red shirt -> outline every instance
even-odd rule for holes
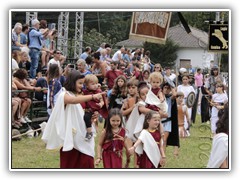
[[[137,79],[139,79],[140,73],[140,71],[134,71],[133,74],[136,78]]]
[[[108,88],[111,89],[113,88],[114,82],[114,81],[118,76],[123,75],[123,72],[119,70],[116,70],[112,71],[114,70],[110,70],[108,71],[107,71],[106,75]]]

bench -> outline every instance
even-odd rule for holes
[[[33,123],[38,122],[43,122],[48,120],[48,117],[46,116],[44,117],[37,117],[32,119],[32,121]]]

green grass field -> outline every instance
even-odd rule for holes
[[[210,138],[211,134],[210,129],[210,125],[200,123],[200,117],[198,114],[196,121],[196,123],[192,125],[190,132],[191,132],[191,136],[187,138],[180,140],[180,148],[178,157],[173,157],[173,147],[169,146],[166,151],[167,159],[166,166],[163,168],[205,168],[207,164],[212,142]],[[32,138],[24,137],[19,141],[12,141],[11,156],[11,165],[12,169],[19,168],[32,168],[30,169],[39,168],[59,168],[59,151],[50,151],[45,149],[45,145],[40,137]],[[130,168],[133,168],[133,155],[131,158]],[[102,127],[103,123],[99,125],[99,132],[101,132]],[[102,164],[95,168],[103,168]],[[95,139],[96,144],[98,141],[98,135]],[[124,155],[124,164],[125,162],[125,153]]]

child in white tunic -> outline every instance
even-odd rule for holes
[[[187,75],[183,75],[182,80],[183,84],[178,86],[177,88],[177,92],[183,92],[184,96],[184,103],[186,106],[186,98],[188,97],[189,93],[194,92],[195,94],[195,91],[193,87],[189,84],[189,76]],[[186,118],[185,117],[184,124],[185,129],[189,128],[188,127],[188,123]],[[188,108],[187,111],[188,109],[188,114],[191,119],[192,109],[193,108]],[[189,133],[188,130],[187,133]]]
[[[213,136],[216,132],[216,124],[219,119],[218,114],[219,110],[223,108],[223,105],[227,103],[228,102],[228,98],[226,93],[224,93],[224,85],[221,83],[220,83],[216,85],[216,92],[217,93],[213,94],[211,104],[213,107],[212,106],[211,117],[211,130],[213,134]]]
[[[223,114],[220,114],[219,112],[219,120],[216,125],[217,127],[216,131],[216,135],[213,138],[212,147],[209,159],[207,166],[207,168],[228,168],[228,158],[229,154],[228,145],[229,123],[229,113],[228,102],[224,107]]]

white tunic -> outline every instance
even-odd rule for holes
[[[157,168],[160,161],[161,157],[160,151],[158,145],[151,134],[147,131],[148,130],[143,129],[140,134],[139,139],[141,140],[142,144],[138,145],[136,149],[135,150],[136,153],[140,155],[143,154],[143,149],[147,155],[149,159],[153,164],[155,167],[156,168]]]
[[[219,133],[214,136],[212,144],[212,148],[210,156],[208,163],[207,168],[220,168],[220,167],[226,158],[228,158],[228,135],[224,133]]]
[[[48,121],[43,134],[42,139],[46,144],[46,149],[50,149],[50,150],[63,148],[63,151],[69,151],[74,148],[84,154],[94,157],[95,152],[94,151],[94,138],[88,141],[85,141],[86,130],[86,126],[83,118],[84,112],[80,104],[81,103],[75,104],[70,104],[64,105],[64,99],[65,93],[71,94],[64,90],[59,96],[55,106]]]
[[[177,92],[181,91],[182,93],[183,91],[184,97],[184,103],[186,106],[186,98],[188,97],[189,93],[194,92],[196,95],[194,88],[192,86],[188,85],[189,86],[179,85],[177,88]],[[188,125],[186,117],[184,119],[184,126],[186,130],[188,127]],[[191,118],[192,110],[192,108],[188,108],[187,107],[188,111],[189,118]]]
[[[219,110],[215,107],[213,105],[211,115],[211,127],[212,133],[215,133],[216,129],[216,124],[218,120],[219,120],[218,115]],[[212,99],[213,102],[220,103],[226,103],[228,100],[228,98],[226,94],[224,93],[221,94],[217,93],[215,94],[213,94]]]

